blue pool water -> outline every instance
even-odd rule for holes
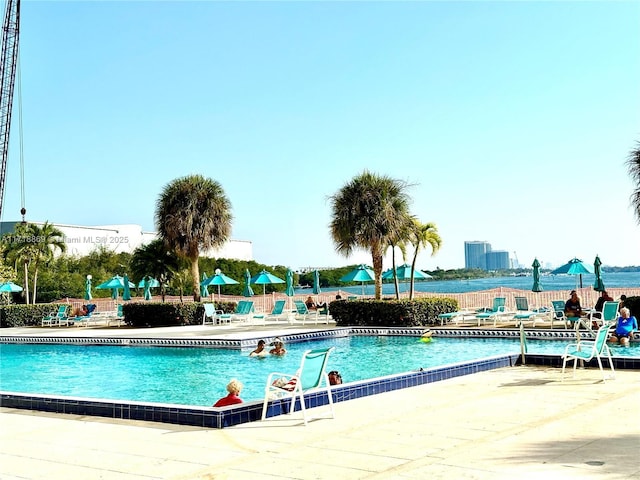
[[[521,352],[518,339],[436,338],[430,343],[421,343],[417,337],[386,336],[353,336],[289,344],[284,357],[248,358],[249,351],[196,348],[98,346],[28,344],[0,344],[0,390],[38,394],[46,394],[209,406],[226,393],[225,388],[230,378],[238,378],[245,386],[241,396],[245,401],[261,399],[268,374],[272,372],[293,373],[298,368],[302,354],[306,349],[334,346],[335,350],[329,360],[329,370],[339,370],[345,382],[373,378],[496,355]],[[568,341],[529,340],[528,353],[562,353]],[[615,348],[614,355],[640,357],[640,344],[627,348]]]

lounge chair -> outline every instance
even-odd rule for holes
[[[50,313],[42,318],[41,322],[41,326],[50,326],[48,327],[57,326],[61,326],[63,325],[68,326],[70,323],[69,316],[68,318],[67,313],[68,305],[59,305],[58,310]]]
[[[248,322],[252,319],[254,310],[254,301],[246,300],[239,301],[235,311],[230,315],[230,321],[239,320],[239,321]]]
[[[209,323],[213,325],[219,324],[225,321],[229,321],[231,315],[224,317],[224,312],[221,310],[216,310],[214,303],[203,303],[204,310],[203,315],[203,326]]]
[[[538,309],[534,310],[529,310],[528,300],[526,297],[522,297],[516,296],[515,298],[516,308],[516,312],[513,318],[514,318],[517,327],[523,322],[528,321],[532,321],[532,327],[536,328],[535,327],[536,320],[540,319],[547,316],[548,312],[539,310]]]
[[[448,322],[452,322],[457,324],[461,321],[464,322],[466,317],[470,317],[475,318],[477,312],[469,310],[460,310],[458,311],[450,312],[439,314],[438,317],[441,326]]]
[[[124,321],[123,306],[122,304],[118,304],[117,309],[114,317],[113,315],[107,318],[107,326],[111,326],[113,322],[114,325],[118,327],[124,325]]]
[[[615,324],[619,314],[619,301],[606,301],[603,305],[602,312],[594,311],[590,312],[588,319],[588,323],[587,328],[592,330],[594,322],[599,326]]]
[[[93,313],[96,309],[96,304],[86,304],[86,314],[70,318],[70,324],[77,327],[84,326],[89,326]]]
[[[326,368],[329,356],[335,347],[330,347],[325,349],[308,350],[303,353],[299,368],[294,375],[275,372],[269,375],[266,383],[262,414],[262,421],[267,417],[269,403],[274,409],[274,403],[279,402],[281,408],[288,398],[292,399],[287,413],[292,414],[296,407],[297,400],[302,413],[305,426],[311,418],[307,418],[307,406],[303,395],[314,392],[326,392],[331,418],[335,418],[331,388]],[[318,399],[309,399],[309,406],[319,403]]]
[[[284,320],[288,320],[288,312],[285,311],[285,307],[287,302],[286,300],[276,300],[273,308],[270,313],[263,313],[253,314],[253,320],[262,320],[265,324],[267,320],[274,321]]]
[[[316,318],[315,322],[317,323],[317,319],[318,311],[310,311],[304,301],[298,300],[294,300],[294,305],[296,309],[295,320],[301,320],[304,325],[306,321],[309,317],[314,317]]]
[[[551,328],[553,328],[553,320],[560,320],[564,325],[565,329],[568,329],[569,326],[574,329],[578,330],[581,325],[590,330],[592,328],[586,324],[584,317],[570,317],[566,315],[565,310],[565,306],[566,302],[560,300],[558,301],[552,301],[553,311]]]
[[[564,353],[562,357],[563,359],[562,374],[564,379],[565,368],[567,361],[573,359],[573,363],[574,377],[578,360],[589,361],[596,357],[600,370],[603,375],[603,381],[607,381],[602,363],[602,357],[606,355],[608,359],[612,374],[611,378],[615,378],[615,373],[610,350],[607,344],[607,340],[609,336],[609,331],[612,325],[606,324],[598,328],[595,340],[585,340],[567,345]]]
[[[477,321],[477,325],[480,326],[480,321],[493,321],[494,327],[496,327],[498,318],[503,317],[509,315],[514,315],[507,311],[505,306],[506,300],[504,297],[495,297],[491,309],[487,309],[486,311],[477,313],[476,315]]]

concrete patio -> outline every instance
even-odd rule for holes
[[[280,417],[220,430],[6,409],[0,408],[0,476],[1,480],[26,479],[185,479],[384,479],[388,478],[473,479],[640,479],[638,455],[640,436],[636,422],[625,420],[640,402],[640,372],[627,370],[617,372],[617,379],[603,383],[598,369],[579,369],[574,379],[569,372],[563,383],[559,369],[527,366],[500,369],[335,404],[336,419],[315,420],[305,427],[299,417]]]

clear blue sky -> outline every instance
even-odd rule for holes
[[[519,262],[530,265],[535,257],[558,266],[576,255],[591,262],[597,253],[607,265],[640,265],[640,232],[628,201],[633,188],[624,163],[640,134],[640,2],[336,2],[26,2],[22,3],[21,52],[26,202],[28,220],[87,225],[135,223],[153,231],[155,203],[161,189],[174,178],[198,172],[219,181],[233,204],[233,239],[252,240],[255,260],[273,266],[337,266],[371,260],[365,251],[346,259],[336,254],[328,230],[331,195],[363,169],[411,182],[412,212],[424,222],[435,222],[445,243],[437,256],[421,255],[417,266],[424,269],[464,267],[464,240],[486,240],[496,249],[516,252]],[[14,122],[3,220],[19,219],[20,195],[17,129]]]

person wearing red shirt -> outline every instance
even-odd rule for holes
[[[239,396],[243,386],[242,383],[235,379],[232,379],[227,386],[228,395],[218,400],[212,407],[222,407],[242,403],[243,401]]]

